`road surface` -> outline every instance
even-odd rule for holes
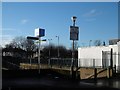
[[[58,74],[58,73],[48,70],[42,70],[40,74],[37,73],[37,71],[3,71],[2,86],[2,90],[39,90],[44,88],[45,89],[66,89],[64,88],[69,89],[80,89],[78,90],[83,89],[89,88],[96,89],[100,89],[104,88],[113,90],[114,89],[120,89],[120,79],[98,79],[97,81],[93,80],[74,80],[66,76]]]

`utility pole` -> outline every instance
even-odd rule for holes
[[[73,22],[73,24],[74,25],[70,26],[70,40],[72,40],[72,55],[71,68],[71,73],[72,79],[74,76],[74,66],[75,52],[74,50],[75,48],[74,44],[76,39],[77,41],[78,39],[79,27],[77,27],[75,26],[75,22],[77,18],[78,17],[75,16],[71,17],[71,18]]]
[[[55,36],[58,38],[58,60],[60,55],[59,50],[59,36]]]
[[[72,72],[72,76],[73,78],[74,66],[74,55],[75,57],[74,48],[74,42],[75,40],[73,38],[72,50],[73,50],[72,53],[72,67],[71,68]],[[72,17],[73,23],[73,27],[75,27],[75,22],[77,18],[78,17]]]
[[[50,66],[51,54],[51,50],[50,41],[53,39],[48,39],[49,43],[49,57],[48,62],[48,66]]]

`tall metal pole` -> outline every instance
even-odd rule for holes
[[[59,57],[59,35],[58,37],[58,59]]]
[[[38,66],[39,72],[38,72],[40,75],[40,55],[41,43],[41,37],[39,37],[39,41],[38,54]]]
[[[92,39],[91,41],[90,39],[89,44],[89,48],[91,45]]]
[[[72,64],[71,69],[72,73],[71,71],[72,77],[73,78],[74,66],[74,41],[76,40],[73,40],[72,47]],[[75,28],[75,20],[73,20],[73,25]]]
[[[41,37],[45,35],[45,30],[43,29],[37,28],[39,29],[35,29],[35,36],[37,37],[32,37],[28,36],[27,39],[39,40],[38,41],[38,45],[39,43],[38,48],[38,72],[40,75],[40,67],[41,69],[40,60],[40,55],[41,43]],[[45,41],[47,40],[42,40]]]
[[[74,41],[76,40],[73,40],[73,45],[72,46],[73,50],[72,55],[73,61],[74,63]],[[73,20],[73,26],[75,27],[75,20]],[[74,28],[74,29],[75,29],[76,28]]]
[[[55,36],[58,38],[58,59],[59,57],[59,36]]]
[[[73,77],[74,65],[74,56],[75,58],[74,47],[75,49],[74,44],[75,40],[73,38],[72,49],[72,56],[71,69],[71,74],[73,79]],[[74,16],[72,17],[74,30],[75,30],[75,22],[77,17]]]
[[[112,75],[113,73],[113,49],[111,47],[111,51],[110,60],[110,68],[112,71]]]
[[[52,39],[48,39],[49,43],[49,55],[48,66],[50,66],[51,54],[50,49],[51,51],[50,42]]]

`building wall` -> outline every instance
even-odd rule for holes
[[[108,46],[98,46],[86,47],[78,48],[78,66],[81,67],[95,67],[93,66],[99,67],[103,67],[103,59],[105,58],[107,65],[110,65],[110,55],[111,47],[113,50],[113,65],[119,66],[120,64],[120,60],[119,62],[120,58],[119,57],[120,55],[118,55],[118,47],[120,51],[120,45],[110,45]],[[103,53],[101,52],[104,51],[105,52],[106,51],[110,53],[108,54],[108,55],[104,57]]]
[[[117,67],[120,72],[120,41],[117,43],[118,47],[118,62],[117,60],[118,67]]]

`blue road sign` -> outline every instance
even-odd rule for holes
[[[40,37],[45,36],[45,29],[39,29],[39,35]]]

